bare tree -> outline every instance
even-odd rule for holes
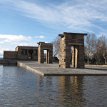
[[[98,38],[97,38],[95,34],[88,34],[85,39],[85,55],[88,63],[91,63],[89,62],[96,64],[107,64],[107,41],[106,43],[107,39],[104,35],[103,35]],[[58,57],[57,58],[59,57],[60,45],[60,37],[56,37],[54,41],[52,42],[53,44],[53,53],[54,57]]]
[[[60,37],[58,35],[58,38],[57,36],[53,42],[52,41],[53,45],[53,55],[54,57],[58,57],[59,55],[60,43]]]
[[[95,34],[88,34],[85,41],[85,55],[87,56],[88,64],[90,63],[90,59],[92,59],[93,58],[95,53],[96,53],[96,43],[97,39]]]
[[[96,50],[98,51],[96,53],[98,61],[102,63],[107,64],[107,41],[106,43],[107,39],[103,34],[102,36],[98,38]]]

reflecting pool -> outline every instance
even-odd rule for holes
[[[0,66],[0,107],[107,107],[107,77],[105,76],[83,76],[85,77],[79,76],[63,76],[55,77],[50,76],[44,77],[37,75],[18,67]]]

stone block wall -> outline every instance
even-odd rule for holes
[[[4,52],[3,56],[4,54],[3,58],[6,59],[17,59],[17,52],[15,51],[4,51]]]
[[[53,60],[53,44],[51,43],[39,42],[38,45],[38,63],[44,63],[44,50],[47,50],[46,61],[46,63],[52,63],[53,62],[52,58]]]
[[[17,51],[18,55],[17,56],[19,60],[32,60],[37,61],[38,59],[38,47],[28,46],[17,46],[15,50]]]
[[[84,68],[84,35],[86,34],[76,33],[71,33],[63,32],[65,33],[58,35],[61,37],[60,44],[60,54],[59,63],[59,67],[65,68],[69,68],[71,67],[71,63],[72,63],[72,67],[77,68]]]

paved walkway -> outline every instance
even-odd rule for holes
[[[39,74],[43,76],[107,76],[107,66],[97,66],[99,65],[95,66],[92,66],[86,65],[86,68],[84,69],[79,69],[67,68],[63,69],[65,68],[60,68],[59,69],[58,64],[38,64],[38,62],[32,61],[19,61],[17,62],[18,66],[19,66],[35,73]]]

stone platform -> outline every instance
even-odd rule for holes
[[[18,66],[26,69],[35,73],[39,74],[43,76],[107,76],[107,66],[98,66],[100,65],[94,66],[86,65],[86,68],[82,69],[65,68],[60,68],[59,69],[58,64],[38,64],[38,62],[32,61],[18,61],[17,64]]]

